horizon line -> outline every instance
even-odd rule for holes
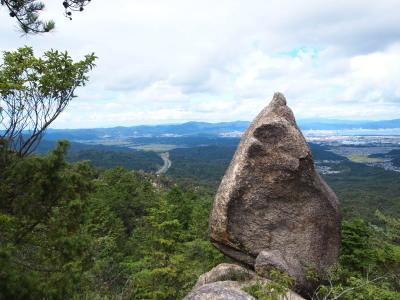
[[[126,125],[115,125],[95,127],[84,127],[72,128],[50,127],[46,130],[62,130],[99,129],[127,128],[135,127],[150,126],[148,127],[182,125],[192,123],[218,124],[234,123],[245,122],[250,123],[253,121],[243,120],[236,120],[234,121],[222,121],[218,122],[206,121],[186,121],[174,123],[154,123],[148,124]],[[373,123],[374,122],[381,122],[400,121],[400,117],[395,119],[359,119],[361,120],[347,119],[325,118],[315,117],[317,118],[301,118],[296,120],[297,123],[308,121],[319,122],[330,121],[341,122],[345,123],[346,122],[356,123],[369,122]],[[340,123],[336,124],[339,125]]]

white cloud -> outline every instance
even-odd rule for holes
[[[49,48],[68,49],[75,59],[93,50],[99,57],[96,69],[92,72],[90,84],[78,91],[79,96],[55,123],[55,127],[89,127],[178,122],[193,120],[219,121],[252,119],[267,102],[274,91],[280,90],[285,93],[298,118],[317,117],[389,119],[400,117],[400,22],[398,15],[400,4],[398,0],[365,1],[359,0],[316,1],[262,0],[168,0],[135,0],[93,1],[83,13],[75,13],[72,22],[64,18],[61,0],[46,1],[48,10],[44,16],[55,18],[57,27],[56,32],[39,36],[21,37],[15,30],[15,24],[3,8],[0,12],[0,43],[4,51],[28,44],[33,45],[37,54]]]

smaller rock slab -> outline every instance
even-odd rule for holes
[[[200,276],[198,281],[190,294],[187,295],[183,300],[218,300],[222,299],[233,300],[251,300],[256,298],[243,291],[244,288],[249,287],[255,284],[266,284],[270,282],[270,280],[259,276],[254,272],[242,266],[224,263],[215,267],[208,272]],[[305,300],[303,298],[293,291],[289,290],[286,294],[281,296],[278,300]]]
[[[231,281],[219,281],[221,282],[216,282],[203,285],[193,291],[182,300],[256,300],[255,298],[240,289],[238,283]]]

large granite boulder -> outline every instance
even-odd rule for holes
[[[291,109],[287,106],[285,97],[279,93],[275,93],[271,102],[255,119],[243,136],[229,167],[222,181],[216,196],[210,218],[210,237],[213,244],[229,257],[263,272],[274,267],[286,272],[294,277],[299,291],[310,291],[312,284],[306,280],[305,271],[311,269],[319,273],[336,262],[340,245],[340,217],[338,200],[334,193],[316,171],[310,149],[297,125]]]

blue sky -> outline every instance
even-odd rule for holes
[[[389,119],[400,118],[400,1],[396,0],[366,1],[328,1],[208,0],[133,0],[93,1],[83,13],[75,13],[72,22],[63,17],[62,0],[46,1],[47,10],[43,17],[55,19],[57,28],[52,34],[22,37],[5,9],[0,9],[0,44],[2,50],[10,50],[25,45],[32,45],[38,55],[48,49],[68,50],[75,59],[94,51],[99,58],[96,69],[91,73],[90,83],[77,91],[78,96],[54,124],[54,128],[75,128],[146,124],[175,123],[195,120],[213,122],[239,120],[251,120],[268,102],[275,90],[283,92],[298,118],[375,119]]]

